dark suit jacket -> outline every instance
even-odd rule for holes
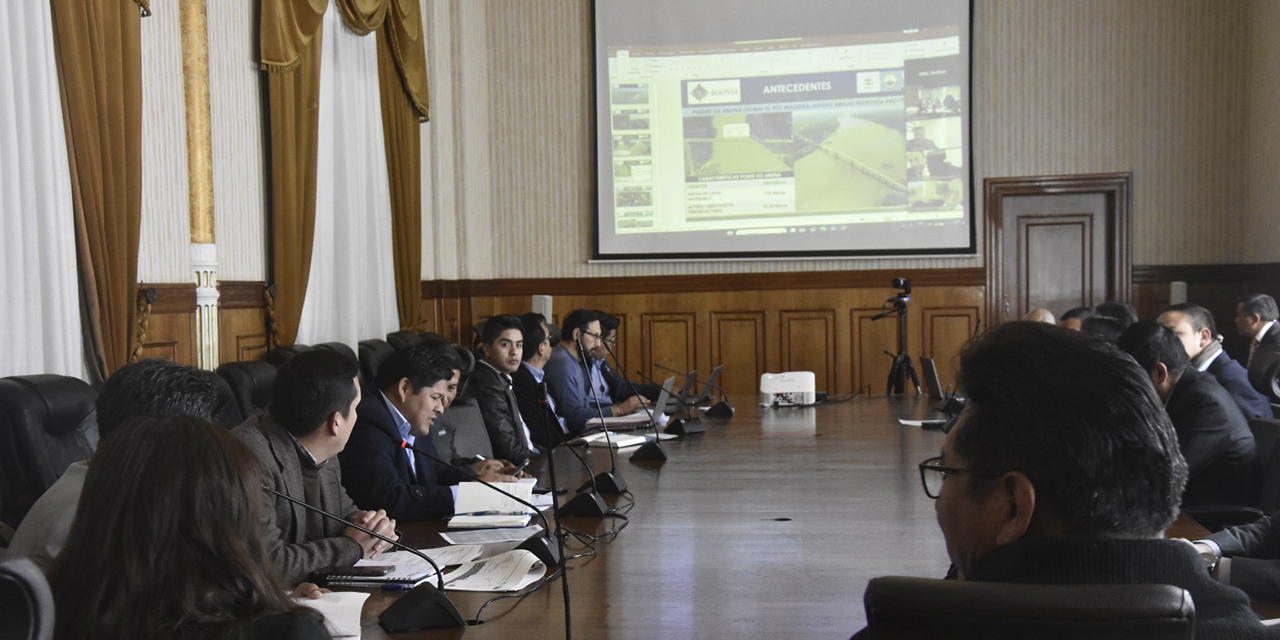
[[[479,405],[493,448],[495,457],[518,464],[534,455],[526,443],[517,401],[510,384],[496,369],[484,361],[479,361],[468,382],[466,393]]]
[[[530,431],[530,436],[539,447],[548,450],[561,443],[567,438],[559,424],[548,420],[547,408],[538,401],[539,393],[533,373],[529,371],[526,365],[522,364],[512,376],[512,385],[518,409]],[[550,432],[550,440],[547,439]]]
[[[650,383],[634,383],[625,378],[606,361],[601,364],[601,370],[609,391],[613,403],[619,403],[637,394],[653,402],[657,399],[661,391],[661,385]]]
[[[1247,372],[1239,363],[1232,359],[1223,351],[1210,362],[1210,366],[1206,369],[1231,396],[1247,418],[1273,418],[1269,400],[1252,387],[1248,380]]]
[[[1230,558],[1229,570],[1219,574],[1228,574],[1230,584],[1246,592],[1255,602],[1280,603],[1280,512],[1246,525],[1230,527],[1207,537],[1220,546],[1223,558]]]
[[[305,581],[313,571],[335,566],[350,566],[362,557],[363,551],[358,543],[342,534],[346,527],[342,523],[326,520],[321,531],[308,530],[308,512],[302,507],[264,492],[263,529],[268,551],[288,583],[292,585]],[[298,446],[295,440],[267,414],[259,414],[232,430],[232,434],[245,443],[257,459],[264,472],[264,481],[275,490],[294,498],[306,501]],[[350,520],[360,513],[343,488],[341,468],[337,460],[331,459],[320,465],[319,472],[322,494],[321,504],[315,506]]]
[[[414,449],[406,449],[381,392],[372,385],[362,390],[362,399],[357,408],[357,420],[344,450],[339,455],[344,471],[343,481],[348,491],[357,504],[366,509],[385,509],[389,516],[397,520],[423,520],[453,515],[453,494],[445,482],[453,475],[442,476],[441,467],[417,450],[439,457],[429,436],[420,436],[415,439]],[[407,455],[414,455],[416,473],[410,469]]]
[[[1181,450],[1189,466],[1189,479],[1183,495],[1182,506],[1251,504],[1255,499],[1258,471],[1256,443],[1243,414],[1230,395],[1212,376],[1188,368],[1177,382],[1165,406],[1176,431]]]
[[[1270,326],[1269,330],[1259,338],[1259,349],[1266,347],[1275,347],[1280,348],[1280,319]]]

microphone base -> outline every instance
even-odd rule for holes
[[[515,548],[533,553],[546,567],[560,567],[561,557],[555,539],[547,536],[544,532],[530,537]]]
[[[608,508],[599,494],[595,492],[585,492],[578,495],[560,507],[560,516],[565,518],[580,517],[601,517],[607,512]]]
[[[701,419],[694,417],[673,419],[663,431],[668,434],[685,435],[705,432],[705,428],[702,423]]]
[[[626,491],[627,487],[625,479],[615,471],[608,471],[599,473],[595,476],[594,480],[586,483],[578,489],[578,494],[594,489],[600,494],[605,495],[615,495],[620,494]]]
[[[710,417],[732,417],[735,412],[734,408],[726,401],[720,401],[709,407],[705,414]]]
[[[655,442],[648,442],[640,446],[636,450],[629,459],[632,462],[665,462],[667,459],[667,455],[663,449]]]
[[[418,629],[449,628],[465,627],[466,623],[458,610],[448,598],[432,584],[424,583],[407,591],[387,608],[379,617],[380,625],[389,633],[398,633]]]

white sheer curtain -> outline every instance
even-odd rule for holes
[[[375,35],[357,36],[343,24],[338,8],[331,4],[324,18],[321,71],[315,235],[307,293],[301,316],[297,342],[305,345],[339,340],[355,348],[359,340],[384,336],[398,327],[392,256],[390,199],[379,97]]]
[[[5,301],[0,314],[0,376],[55,373],[85,378],[87,371],[84,362],[76,262],[71,184],[53,42],[50,2],[13,2],[0,2],[0,300]]]

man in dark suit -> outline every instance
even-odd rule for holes
[[[1135,362],[1101,340],[1042,323],[1008,322],[993,329],[965,348],[960,358],[960,376],[968,404],[941,447],[941,455],[919,465],[926,494],[935,498],[936,517],[959,580],[1007,583],[1070,584],[1169,584],[1186,590],[1195,603],[1194,637],[1212,640],[1277,637],[1278,633],[1260,623],[1244,593],[1213,581],[1190,546],[1162,536],[1176,517],[1187,470],[1174,430],[1146,374]],[[898,636],[873,626],[854,636],[859,640]]]
[[[1184,303],[1171,306],[1159,315],[1158,321],[1172,329],[1182,343],[1190,359],[1190,365],[1199,371],[1210,373],[1230,395],[1247,418],[1272,417],[1272,411],[1268,400],[1250,385],[1246,370],[1223,352],[1212,315],[1206,308],[1197,305]]]
[[[1228,393],[1210,376],[1191,368],[1184,348],[1172,330],[1154,321],[1134,323],[1119,339],[1118,346],[1132,356],[1148,372],[1174,426],[1182,453],[1189,467],[1189,477],[1183,497],[1182,506],[1249,504],[1255,499],[1258,469],[1256,443],[1243,414]]]
[[[1221,560],[1210,562],[1211,575],[1221,582],[1242,589],[1256,602],[1280,605],[1280,513],[1276,513],[1249,524],[1225,529],[1195,543],[1199,551],[1204,554],[1212,554]]]
[[[340,456],[344,472],[343,482],[357,505],[379,506],[395,519],[416,520],[446,517],[454,513],[454,495],[451,486],[468,477],[451,466],[438,464],[431,458],[440,458],[429,436],[432,424],[446,406],[450,383],[457,371],[457,364],[442,357],[432,343],[421,343],[395,353],[380,366],[374,386],[365,389],[358,411],[359,417],[346,447]],[[508,477],[492,477],[485,480],[504,480]]]
[[[479,339],[477,365],[467,385],[467,393],[479,405],[496,457],[518,463],[527,460],[536,454],[530,430],[523,420],[512,387],[511,375],[520,368],[523,354],[523,336],[521,320],[515,316],[499,315],[490,318],[482,327]]]
[[[519,368],[510,376],[519,411],[525,423],[529,427],[532,440],[540,447],[548,450],[564,441],[568,436],[568,430],[563,417],[556,413],[554,401],[548,394],[548,405],[541,404],[539,386],[544,380],[544,369],[552,353],[553,345],[544,316],[537,313],[526,313],[521,316],[523,341],[523,359]],[[548,422],[549,414],[554,417],[554,421]]]
[[[274,383],[268,413],[255,416],[230,432],[244,442],[261,464],[267,485],[279,492],[356,523],[395,540],[395,522],[383,511],[359,511],[342,486],[342,470],[335,458],[345,447],[357,418],[357,406],[360,400],[357,362],[334,351],[316,350],[298,354],[280,367]],[[388,544],[357,530],[269,494],[264,494],[263,524],[269,554],[290,585],[305,581],[313,571],[335,566],[350,566],[362,558],[371,558],[388,549]]]
[[[1276,322],[1278,315],[1277,303],[1271,295],[1256,293],[1240,298],[1237,305],[1237,311],[1235,320],[1237,331],[1240,335],[1250,339],[1250,349],[1245,364],[1247,369],[1252,363],[1254,354],[1260,349],[1265,348],[1280,349],[1280,328]]]

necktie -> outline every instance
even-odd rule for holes
[[[1259,344],[1258,340],[1251,340],[1249,356],[1248,360],[1246,364],[1246,368],[1251,365],[1252,360],[1257,351]]]

